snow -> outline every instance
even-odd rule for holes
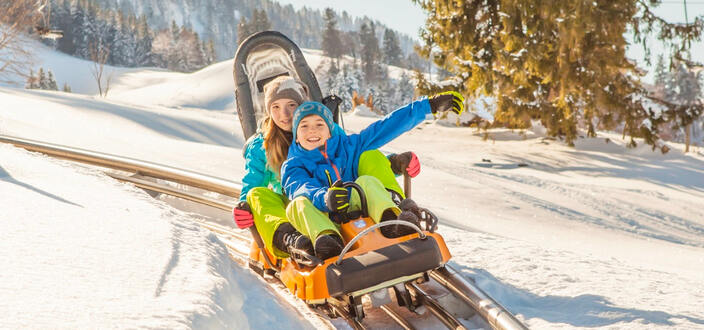
[[[429,120],[381,149],[386,152],[415,151],[422,164],[422,173],[413,180],[413,199],[438,214],[454,265],[529,326],[538,329],[570,328],[677,329],[704,328],[704,225],[704,156],[699,148],[685,155],[681,144],[671,143],[672,150],[665,156],[643,144],[630,150],[620,135],[601,132],[593,139],[577,138],[574,149],[546,136],[541,130],[518,132],[502,129],[484,131],[448,126]],[[0,262],[0,328],[110,328],[310,328],[309,319],[274,294],[263,281],[230,260],[220,239],[195,225],[199,215],[175,209],[163,199],[154,199],[135,187],[117,182],[95,169],[0,145],[0,224],[2,232]],[[81,95],[0,87],[0,134],[39,140],[157,162],[233,180],[241,178],[244,168],[241,152],[243,140],[236,114],[225,105],[232,103],[231,61],[223,61],[190,75],[146,68],[120,71],[107,98],[96,97],[87,84]],[[86,62],[48,51],[41,54],[43,63],[63,63],[58,79],[82,82]],[[376,119],[356,112],[345,115],[346,128],[357,132]],[[306,52],[309,63],[321,62],[320,56]],[[227,211],[216,219],[231,226]]]
[[[371,111],[371,109],[365,105],[361,104],[359,105],[353,109],[353,114],[356,116],[366,117],[379,118],[379,115]]]
[[[189,216],[155,200],[135,187],[118,183],[95,170],[34,154],[6,145],[0,145],[0,188],[2,199],[3,238],[0,242],[0,264],[3,270],[0,274],[0,310],[3,315],[0,328],[53,328],[59,325],[66,328],[171,328],[225,328],[235,325],[239,328],[257,328],[274,324],[289,328],[297,317],[290,309],[272,302],[266,291],[251,294],[247,290],[260,282],[251,273],[232,264],[224,245],[211,233],[198,227]],[[252,318],[248,316],[268,313],[277,317]]]

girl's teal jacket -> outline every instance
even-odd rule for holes
[[[267,162],[265,150],[263,144],[264,140],[262,132],[257,132],[255,135],[251,136],[245,144],[244,152],[245,162],[245,174],[242,180],[242,189],[239,197],[239,201],[246,201],[247,194],[252,188],[259,187],[267,187],[278,194],[282,194],[281,182],[275,172],[270,169]],[[335,123],[334,130],[338,134],[344,134],[344,130]]]
[[[298,143],[294,143],[290,146],[287,159],[282,166],[281,172],[284,191],[291,200],[299,196],[305,196],[320,210],[324,212],[330,211],[325,204],[325,194],[332,183],[340,179],[345,182],[354,181],[358,176],[358,163],[360,155],[365,151],[379,148],[422,122],[431,111],[430,104],[426,98],[409,104],[391,113],[382,119],[373,123],[358,134],[347,135],[343,132],[333,131],[332,136],[326,141],[325,145],[317,149],[308,151],[301,147]]]

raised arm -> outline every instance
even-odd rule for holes
[[[373,123],[359,133],[349,136],[353,138],[357,135],[361,142],[362,151],[375,149],[379,148],[419,124],[425,119],[426,115],[431,113],[430,104],[427,99],[423,99],[411,103],[394,111],[383,118]]]

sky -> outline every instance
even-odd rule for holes
[[[353,16],[368,16],[394,29],[404,33],[418,40],[418,31],[423,27],[425,20],[425,13],[418,5],[409,0],[360,0],[356,1],[336,0],[277,0],[282,4],[292,4],[296,10],[305,6],[316,9],[333,8],[338,12],[346,11]],[[654,10],[657,14],[671,22],[685,22],[683,1],[675,0],[664,0],[662,4]],[[704,15],[704,0],[688,0],[687,7],[689,23],[694,17]],[[641,45],[635,45],[629,48],[628,56],[638,61],[643,68],[652,71],[643,60],[644,52]],[[692,46],[692,55],[694,60],[704,64],[704,42],[700,42]],[[656,62],[656,56],[663,51],[663,47],[657,42],[650,42],[653,56],[652,60],[653,66]],[[645,81],[652,81],[652,72],[645,77]]]

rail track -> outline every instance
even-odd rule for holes
[[[234,198],[239,196],[241,185],[232,181],[159,164],[86,150],[0,135],[0,142],[7,143],[30,151],[42,153],[54,157],[119,171],[107,171],[106,174],[117,180],[131,183],[147,191],[168,195],[229,212],[234,207]],[[465,306],[464,315],[473,315],[472,318],[481,320],[486,327],[503,330],[528,329],[522,323],[497,302],[449,265],[429,272],[428,276],[432,283],[442,288],[456,300]],[[405,286],[418,305],[422,306],[442,324],[449,329],[467,329],[460,319],[439,302],[437,298],[428,292],[428,287],[418,283],[409,283]],[[247,266],[249,248],[252,241],[251,236],[213,222],[200,221],[201,226],[223,237],[231,258],[240,265]],[[411,321],[388,304],[380,306],[380,310],[403,329],[415,329]],[[345,311],[336,308],[331,304],[335,313],[343,318],[355,329],[365,329],[363,322],[352,317]],[[218,193],[218,198],[211,197],[213,193]]]

